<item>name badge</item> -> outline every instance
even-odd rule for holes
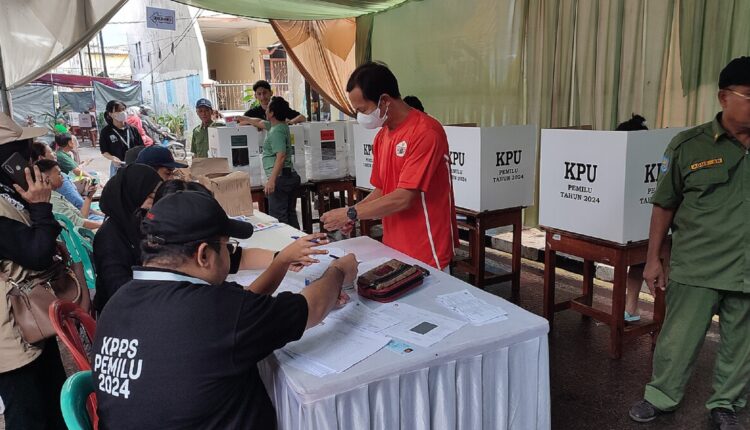
[[[692,164],[690,167],[691,171],[694,171],[700,169],[717,165],[723,164],[724,161],[723,158],[714,158],[716,159],[707,160]]]

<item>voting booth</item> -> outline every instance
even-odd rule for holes
[[[293,163],[294,169],[299,175],[301,179],[301,183],[306,183],[308,180],[306,170],[305,147],[305,129],[304,125],[294,125],[289,127],[290,133],[291,143],[293,147]]]
[[[456,206],[478,212],[499,210],[508,208],[532,206],[534,202],[534,196],[536,145],[536,127],[531,125],[496,127],[464,127],[448,126],[444,127],[448,139],[450,164]]]
[[[305,145],[306,175],[308,180],[321,180],[342,178],[347,176],[347,150],[345,138],[346,123],[342,122],[318,122],[304,123],[305,133]]]
[[[666,171],[668,161],[663,158],[664,151],[673,137],[686,128],[672,128],[656,130],[632,131],[599,131],[544,129],[541,133],[540,196],[540,225],[622,244],[647,240],[651,213],[651,197],[654,192],[659,175]]]
[[[356,179],[356,186],[365,189],[374,189],[374,186],[370,183],[373,161],[373,142],[380,128],[370,130],[363,127],[355,122],[351,127],[351,136],[353,156],[354,170],[352,174]]]
[[[250,176],[252,186],[264,185],[265,181],[260,155],[265,135],[265,131],[260,131],[253,126],[242,126],[235,125],[223,127],[208,127],[209,149],[209,157],[219,157],[228,158],[231,170],[247,172]]]
[[[357,122],[353,120],[346,120],[345,123],[345,138],[347,149],[347,175],[352,177],[356,176],[355,148],[354,129],[355,125],[357,125]]]

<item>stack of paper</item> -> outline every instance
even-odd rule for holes
[[[340,309],[332,311],[326,319],[335,319],[346,322],[358,329],[367,331],[373,333],[379,333],[388,328],[402,322],[396,318],[371,310],[365,305],[358,302],[352,302]]]
[[[403,303],[391,303],[378,309],[378,313],[402,321],[384,330],[384,334],[388,335],[419,346],[428,347],[434,344],[463,327],[467,323],[459,321]]]
[[[375,353],[385,346],[391,339],[382,335],[358,329],[343,320],[333,319],[328,319],[317,326],[306,331],[301,340],[289,344],[284,347],[284,351],[292,358],[293,364],[288,361],[290,365],[312,374],[340,373]]]
[[[494,306],[476,297],[467,290],[463,290],[457,292],[438,296],[436,300],[439,304],[457,314],[469,322],[474,325],[482,325],[502,321],[507,319],[507,312],[498,306]]]

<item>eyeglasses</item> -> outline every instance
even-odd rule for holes
[[[728,91],[746,100],[750,100],[750,95],[746,95],[744,94],[730,89],[726,89],[726,91]]]
[[[206,241],[206,243],[212,244],[225,245],[227,248],[230,254],[234,254],[239,247],[240,243],[238,240],[233,239],[229,239],[225,244],[221,241]]]

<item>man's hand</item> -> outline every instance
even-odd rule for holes
[[[328,244],[327,235],[324,233],[317,233],[305,236],[298,239],[280,251],[276,258],[281,260],[285,264],[290,265],[290,270],[299,271],[304,266],[320,262],[313,256],[327,254],[326,250],[315,248],[318,246]]]
[[[334,261],[329,265],[340,270],[344,273],[345,277],[343,285],[352,285],[357,276],[358,272],[358,263],[354,254],[350,253]]]
[[[52,188],[48,177],[42,175],[38,167],[33,165],[34,173],[34,178],[32,178],[30,169],[28,167],[24,169],[28,189],[24,190],[17,184],[13,184],[15,189],[25,201],[30,204],[37,203],[48,203],[50,200]]]
[[[655,295],[656,287],[662,290],[666,290],[666,280],[661,259],[655,259],[657,260],[647,262],[643,272],[643,277],[652,294]]]
[[[346,225],[351,221],[347,214],[348,208],[339,208],[331,210],[323,214],[320,219],[324,224],[324,228],[329,231],[343,230]]]
[[[84,193],[85,197],[88,198],[93,198],[98,188],[98,185],[89,182],[86,187]]]
[[[340,308],[344,306],[350,301],[350,297],[346,292],[342,291],[341,291],[339,295],[339,297],[335,305],[335,308]]]
[[[271,194],[275,191],[275,179],[269,179],[266,184],[264,188],[264,192],[267,196]]]

